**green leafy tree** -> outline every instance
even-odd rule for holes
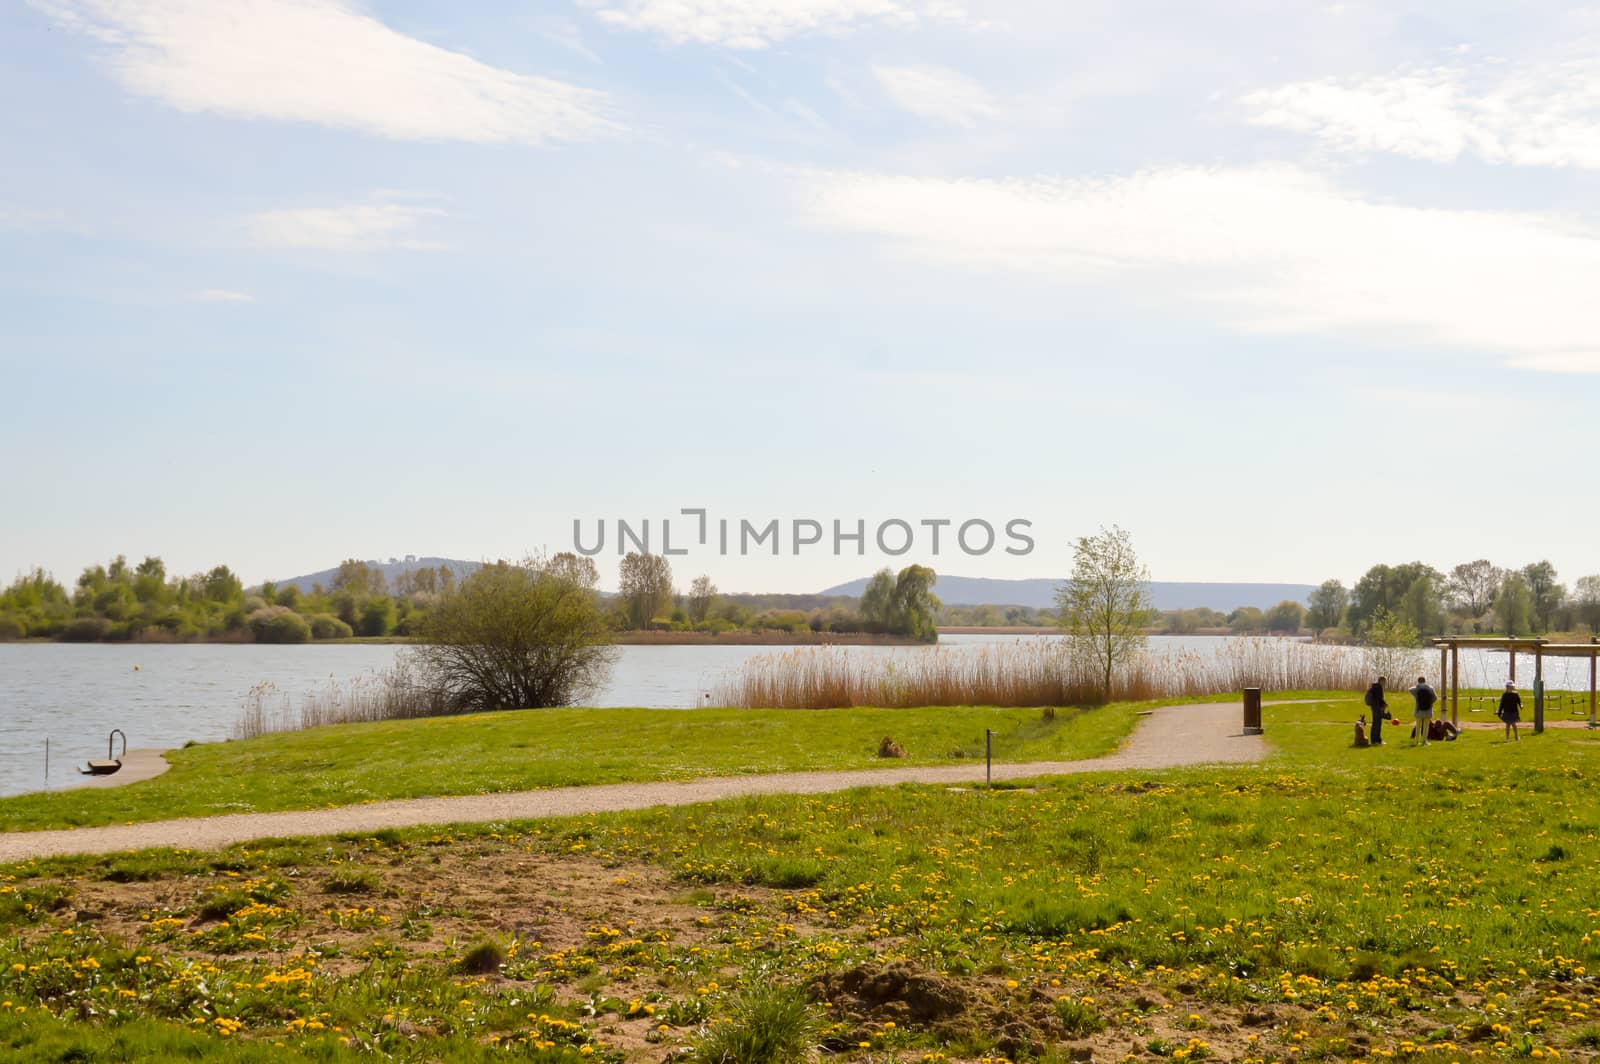
[[[1519,572],[1505,574],[1493,607],[1497,629],[1509,635],[1528,634],[1531,630],[1534,617],[1534,598],[1524,575]]]
[[[1486,558],[1456,565],[1452,570],[1447,582],[1447,593],[1452,607],[1469,618],[1483,617],[1491,608],[1505,573]]]
[[[1115,671],[1135,661],[1148,644],[1144,629],[1152,613],[1148,571],[1135,554],[1129,533],[1116,526],[1091,537],[1080,537],[1074,547],[1074,568],[1068,581],[1057,590],[1057,604],[1071,651],[1094,665],[1102,676],[1102,697],[1109,702]]]
[[[1265,615],[1266,630],[1277,634],[1292,635],[1298,633],[1303,625],[1307,611],[1305,607],[1299,603],[1291,600],[1285,600],[1271,608]]]
[[[543,559],[531,558],[520,564],[497,563],[480,568],[435,605],[423,632],[430,643],[407,649],[405,658],[427,690],[454,712],[574,705],[590,697],[607,679],[613,658],[606,624],[593,590],[550,568]]]
[[[1541,632],[1549,630],[1553,619],[1565,596],[1565,589],[1559,582],[1556,569],[1548,560],[1530,564],[1521,571],[1531,597],[1532,618],[1535,630]]]
[[[671,568],[664,556],[647,553],[630,552],[621,561],[619,573],[619,594],[626,605],[629,626],[634,629],[647,629],[653,619],[671,610],[673,595]]]
[[[896,578],[892,601],[890,628],[894,633],[930,643],[937,641],[937,618],[941,603],[932,592],[938,576],[931,568],[913,564],[901,570]]]
[[[1580,577],[1575,583],[1573,598],[1577,619],[1593,632],[1600,631],[1600,574]]]
[[[332,580],[332,588],[336,591],[346,591],[358,599],[363,599],[370,595],[380,593],[385,590],[382,572],[371,567],[365,562],[358,559],[347,559],[341,562]]]
[[[1418,574],[1402,595],[1398,612],[1407,623],[1422,632],[1439,633],[1444,629],[1444,613],[1439,574],[1431,569]]]
[[[1266,630],[1267,624],[1264,612],[1256,607],[1238,607],[1228,615],[1227,622],[1229,629],[1236,634],[1245,634],[1258,633]]]
[[[164,563],[159,557],[147,556],[136,568],[133,583],[133,588],[136,599],[143,604],[158,605],[168,601],[170,597]]]
[[[1308,598],[1309,605],[1304,622],[1318,636],[1325,630],[1338,627],[1342,621],[1350,600],[1349,592],[1338,579],[1331,579],[1322,583]]]
[[[227,565],[218,565],[202,577],[202,594],[207,601],[220,604],[230,604],[242,601],[244,596],[242,582]]]
[[[690,622],[697,625],[705,622],[718,590],[708,575],[703,574],[692,581],[688,598],[687,616]]]
[[[593,591],[598,590],[599,580],[599,571],[594,559],[568,551],[555,554],[548,560],[547,571],[551,574]],[[430,581],[430,587],[442,586],[442,581]],[[431,570],[427,570],[430,574],[437,575]]]
[[[889,632],[893,619],[895,579],[893,572],[887,567],[880,570],[870,579],[861,599],[860,610],[863,621],[869,631]]]
[[[1408,561],[1403,565],[1373,565],[1350,592],[1350,629],[1362,635],[1380,609],[1405,616],[1417,627],[1432,627],[1437,609],[1438,590],[1443,588],[1443,577],[1433,566]],[[1406,595],[1422,577],[1428,580],[1410,603],[1406,602]]]
[[[389,635],[394,626],[396,611],[394,602],[389,596],[382,595],[369,598],[362,607],[360,633],[368,637],[381,637]]]

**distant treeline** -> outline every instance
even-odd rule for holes
[[[669,560],[661,555],[630,553],[620,561],[619,591],[610,601],[607,617],[614,630],[692,631],[719,634],[735,631],[787,631],[793,633],[884,634],[931,642],[936,641],[940,604],[933,592],[937,574],[924,566],[910,565],[896,573],[886,568],[875,574],[860,598],[837,596],[722,594],[706,574],[693,578],[685,595],[675,587]],[[585,558],[578,561],[593,573],[593,559]]]
[[[1456,565],[1447,573],[1418,561],[1396,565],[1376,564],[1349,590],[1339,580],[1328,580],[1310,595],[1306,623],[1314,632],[1361,639],[1381,617],[1391,617],[1423,636],[1450,634],[1501,634],[1534,635],[1561,631],[1587,637],[1600,630],[1600,574],[1578,578],[1570,588],[1561,581],[1554,565],[1546,559],[1517,568],[1502,568],[1485,558]]]
[[[277,588],[270,582],[249,591],[226,564],[191,576],[169,576],[160,557],[148,557],[133,567],[120,555],[109,564],[86,568],[70,591],[39,568],[21,576],[0,594],[0,639],[42,638],[73,642],[120,641],[172,642],[209,641],[295,643],[355,636],[405,636],[415,634],[432,601],[454,589],[455,575],[449,568],[412,570],[390,584],[379,571],[353,559],[342,564],[328,589],[318,585],[308,594],[291,585]]]
[[[130,641],[299,643],[356,637],[424,637],[430,611],[456,588],[457,576],[449,565],[415,569],[388,580],[378,566],[350,558],[335,570],[326,588],[318,582],[308,593],[293,584],[247,587],[226,564],[190,576],[170,576],[160,557],[147,557],[134,566],[120,555],[108,564],[85,568],[70,590],[39,568],[18,577],[0,595],[0,640],[48,639],[72,642]],[[916,565],[877,574],[863,597],[762,595],[721,595],[707,576],[696,577],[686,594],[675,588],[666,558],[632,553],[622,560],[618,594],[594,591],[611,630],[701,631],[717,634],[733,631],[876,633],[933,641],[939,605],[931,590],[936,578],[932,570]],[[564,552],[549,563],[586,588],[597,589],[599,574],[592,560]]]

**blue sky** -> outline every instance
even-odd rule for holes
[[[736,520],[1031,519],[1032,555],[906,554],[951,574],[1059,576],[1075,536],[1120,523],[1161,580],[1352,580],[1374,561],[1554,560],[1564,579],[1595,572],[1596,477],[1587,471],[1600,371],[1600,11],[1556,4],[1061,3],[1023,0],[557,0],[460,5],[332,0],[24,0],[0,14],[0,499],[0,574],[42,564],[64,578],[109,555],[160,553],[177,572],[228,562],[252,580],[303,572],[351,556],[503,557],[570,545],[573,520],[661,519],[693,506]],[[674,562],[681,582],[706,571],[726,590],[810,590],[865,573],[884,557],[691,555]]]

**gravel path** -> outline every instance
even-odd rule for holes
[[[529,819],[696,803],[748,795],[829,793],[859,787],[917,783],[970,784],[984,780],[982,763],[954,765],[788,773],[664,782],[586,786],[472,796],[399,800],[327,809],[181,819],[120,826],[0,834],[0,863],[57,855],[106,853],[160,847],[208,850],[261,838],[329,835],[425,825]],[[1095,771],[1166,768],[1213,763],[1253,762],[1267,755],[1263,737],[1242,735],[1242,714],[1238,702],[1165,706],[1149,712],[1121,749],[1105,757],[1090,760],[995,764],[994,779],[1007,780]]]

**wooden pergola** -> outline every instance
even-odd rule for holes
[[[1597,691],[1600,687],[1600,636],[1587,643],[1553,643],[1543,637],[1439,637],[1431,640],[1441,651],[1441,686],[1448,675],[1448,691],[1452,724],[1459,727],[1459,652],[1462,647],[1506,650],[1509,656],[1509,679],[1515,683],[1518,651],[1531,652],[1534,658],[1535,690],[1534,732],[1543,731],[1543,665],[1545,657],[1587,657],[1589,661],[1589,727],[1600,726],[1597,716]]]

